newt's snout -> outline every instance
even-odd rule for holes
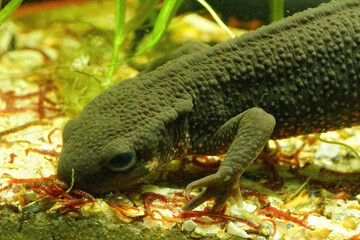
[[[73,124],[73,120],[75,123],[79,120],[75,119],[70,121],[65,125],[63,133],[63,148],[60,154],[57,172],[59,178],[69,186],[73,183],[73,187],[83,190],[93,194],[101,194],[116,190],[127,188],[133,184],[138,182],[148,174],[150,170],[138,158],[135,151],[130,143],[122,138],[110,137],[103,133],[104,129],[111,126],[105,121],[90,126],[86,125],[78,126],[74,131]]]

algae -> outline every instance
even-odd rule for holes
[[[81,239],[92,240],[102,239],[115,240],[127,239],[138,240],[146,240],[163,239],[180,240],[193,239],[189,233],[183,232],[176,228],[170,230],[152,229],[145,229],[143,225],[139,222],[134,224],[126,224],[112,221],[101,214],[96,214],[77,218],[72,216],[53,214],[47,214],[43,212],[32,213],[26,214],[14,212],[10,206],[5,206],[0,209],[0,223],[1,229],[0,236],[0,240],[19,240],[23,239],[32,240],[41,240],[45,239],[60,240],[69,239],[76,240]],[[203,236],[200,238],[206,240],[218,239],[217,237]],[[228,239],[243,239],[235,236]]]

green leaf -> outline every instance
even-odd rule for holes
[[[235,38],[236,37],[234,33],[232,33],[230,29],[225,25],[217,15],[215,12],[208,3],[204,0],[196,0],[201,4],[202,4],[204,8],[206,8],[209,13],[211,14],[214,19],[218,24],[218,25],[226,31],[231,37],[231,38]]]
[[[0,25],[7,19],[11,16],[11,15],[18,7],[22,2],[22,0],[11,0],[0,12]]]
[[[111,84],[111,80],[115,69],[115,65],[114,65],[117,61],[118,54],[121,46],[125,38],[125,29],[124,31],[125,26],[124,21],[125,23],[125,20],[126,0],[116,0],[116,28],[114,37],[113,48],[113,52],[112,56],[111,65],[109,69],[106,81],[102,83],[103,87],[108,88]]]
[[[150,14],[157,4],[158,0],[145,1],[140,11],[129,21],[125,24],[124,19],[125,21],[125,11],[126,9],[125,0],[116,0],[116,27],[113,46],[113,53],[111,63],[109,66],[109,70],[107,76],[106,82],[102,84],[105,88],[109,87],[111,84],[111,80],[115,70],[117,64],[117,59],[120,48],[124,40],[129,33],[134,31],[148,18]]]
[[[272,22],[280,20],[283,18],[284,18],[284,1],[286,0],[271,0],[270,7],[271,20]]]
[[[143,48],[132,56],[129,60],[134,58],[138,56],[144,52],[144,51],[153,46],[158,42],[165,31],[167,27],[168,24],[176,12],[178,8],[181,4],[183,0],[165,0],[162,8],[156,20],[154,28],[148,42],[147,42]]]

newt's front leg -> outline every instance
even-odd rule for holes
[[[206,187],[206,189],[186,204],[183,208],[184,211],[190,211],[207,200],[215,197],[215,202],[212,211],[219,211],[226,202],[229,197],[234,197],[238,205],[242,207],[242,200],[239,185],[239,179],[242,174],[255,159],[269,139],[275,125],[275,121],[274,117],[263,110],[259,108],[251,108],[236,116],[227,121],[216,133],[211,143],[205,144],[209,146],[218,146],[232,142],[223,162],[216,173],[193,182],[188,185],[185,191],[187,195],[194,189],[199,188]]]

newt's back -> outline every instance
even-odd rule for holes
[[[352,1],[340,1],[326,5],[322,5],[317,9],[296,14],[292,17],[271,25],[264,27],[222,44],[217,45],[208,52],[206,60],[193,59],[189,66],[198,65],[193,78],[198,87],[198,91],[193,112],[191,125],[194,132],[210,133],[214,131],[230,118],[252,107],[259,107],[274,116],[277,123],[272,137],[276,138],[322,131],[353,125],[358,122],[360,102],[360,1]]]

